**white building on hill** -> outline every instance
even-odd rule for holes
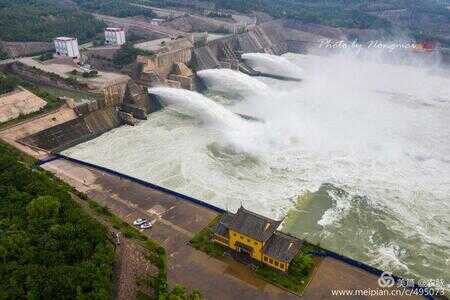
[[[66,37],[57,37],[54,41],[55,48],[56,50],[56,54],[60,56],[65,56],[70,57],[76,59],[78,59],[80,56],[78,45],[78,42],[76,38]]]
[[[123,28],[117,28],[109,27],[105,29],[105,43],[108,45],[121,45],[125,44],[125,33]]]

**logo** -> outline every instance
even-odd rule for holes
[[[395,285],[395,280],[390,272],[383,272],[379,278],[378,281],[378,285],[382,288],[389,288]]]

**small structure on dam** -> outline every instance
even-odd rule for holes
[[[121,46],[121,45],[125,44],[126,39],[125,38],[125,32],[123,28],[113,27],[109,27],[105,29],[105,44],[110,45],[117,45]]]
[[[273,220],[245,209],[241,206],[235,214],[228,212],[223,215],[214,232],[213,241],[232,249],[237,252],[261,262],[271,267],[284,272],[288,270],[290,263],[300,250],[303,242],[298,239],[276,230],[282,222]]]
[[[54,43],[56,51],[56,54],[60,56],[70,57],[74,59],[78,59],[80,58],[80,54],[77,39],[72,37],[58,37],[54,39]]]

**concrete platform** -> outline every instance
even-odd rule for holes
[[[54,111],[25,120],[8,128],[1,130],[0,134],[0,138],[9,144],[30,155],[38,159],[42,158],[48,155],[48,151],[34,147],[30,147],[22,144],[16,141],[25,137],[50,127],[75,119],[77,116],[73,110],[65,104],[61,107]]]

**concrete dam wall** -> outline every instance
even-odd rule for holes
[[[20,143],[29,145],[54,152],[58,152],[98,136],[106,132],[123,124],[117,109],[113,107],[92,112],[84,117],[78,118],[49,128],[19,140]]]
[[[73,108],[78,118],[46,129],[21,139],[20,143],[52,152],[58,152],[96,137],[110,130],[125,124],[133,125],[142,119],[146,119],[148,114],[161,108],[158,101],[151,97],[143,87],[149,85],[141,83],[141,86],[132,80],[126,83],[111,85],[103,90],[104,98],[79,104]],[[204,43],[195,47],[183,47],[177,50],[161,53],[152,57],[141,57],[138,61],[141,67],[141,71],[156,70],[161,73],[160,76],[172,73],[169,79],[178,83],[182,88],[195,89],[192,79],[184,68],[188,70],[184,64],[192,60],[195,62],[198,70],[226,67],[238,69],[239,65],[240,55],[244,53],[255,52],[261,52],[275,54],[281,54],[287,51],[286,42],[279,24],[263,24],[240,34],[231,35]],[[20,69],[21,65],[15,66]]]
[[[247,53],[267,53],[279,55],[286,53],[289,49],[283,32],[282,25],[278,22],[271,22],[256,26],[250,29],[246,32],[217,39],[207,42],[204,46],[194,49],[194,58],[197,64],[198,70],[210,69],[220,67],[225,62],[234,62],[239,60],[240,54]]]
[[[203,47],[201,47],[194,50],[195,59],[197,64],[198,70],[211,69],[216,68],[220,66],[220,64],[218,60],[211,49],[207,46]]]
[[[69,121],[43,130],[19,140],[20,143],[52,152],[58,152],[96,137],[110,130],[125,124],[133,125],[138,122],[138,119],[146,119],[147,114],[158,109],[144,90],[142,90],[135,82],[131,81],[126,84],[118,84],[110,86],[104,90],[104,98],[94,101],[83,103],[72,108],[79,117]]]

